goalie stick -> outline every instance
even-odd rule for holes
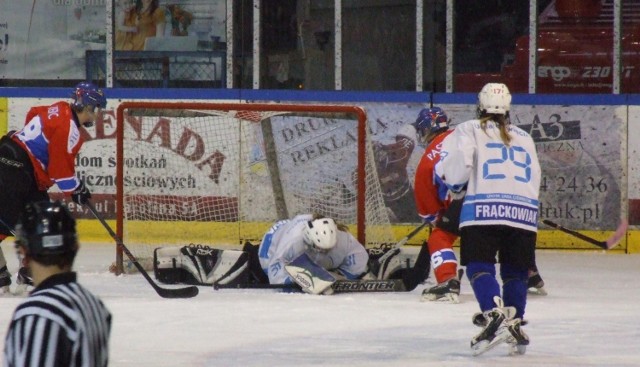
[[[113,230],[100,213],[98,213],[91,201],[87,201],[84,205],[88,207],[92,213],[100,222],[105,228],[117,244],[129,258],[134,265],[154,289],[158,295],[164,298],[188,298],[195,297],[200,292],[196,286],[192,286],[181,288],[163,288],[157,285],[138,261],[136,257],[130,252],[121,239]]]
[[[321,294],[347,293],[362,292],[387,292],[404,291],[405,287],[401,280],[386,280],[364,279],[346,280],[348,279],[336,279],[336,274],[331,272],[314,262],[306,253],[303,253],[283,267],[293,281],[291,283],[281,284],[258,284],[248,283],[232,285],[228,288],[263,288],[280,289],[292,291],[298,291],[316,295]],[[224,287],[222,284],[214,284],[214,291]]]
[[[405,292],[406,290],[402,280],[398,279],[378,280],[348,280],[337,280],[331,287],[334,293],[339,293],[382,292]]]
[[[333,293],[359,293],[382,292],[406,292],[405,287],[401,280],[397,279],[381,280],[355,280],[337,279],[332,285]],[[214,290],[225,289],[277,289],[301,291],[301,287],[297,284],[293,283],[285,284],[265,284],[243,283],[235,284],[214,284]]]
[[[628,220],[622,220],[620,224],[614,233],[607,240],[603,241],[598,241],[598,240],[573,230],[564,227],[548,219],[544,219],[542,223],[549,226],[571,235],[582,240],[590,243],[603,249],[607,250],[612,248],[616,246],[622,239],[626,233],[628,226]]]

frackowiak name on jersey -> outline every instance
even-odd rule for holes
[[[480,194],[467,196],[464,202],[461,215],[461,222],[465,222],[465,224],[479,224],[479,222],[493,221],[510,222],[518,225],[518,227],[535,230],[537,228],[538,216],[538,201],[533,199],[517,195],[507,194],[496,194],[484,195]]]

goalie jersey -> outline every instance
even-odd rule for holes
[[[288,284],[293,282],[284,267],[302,254],[306,252],[310,259],[317,264],[330,271],[336,271],[348,279],[356,279],[363,275],[367,270],[368,255],[364,247],[350,233],[339,230],[337,234],[337,244],[326,253],[322,253],[309,250],[303,240],[303,233],[308,221],[314,218],[309,214],[302,214],[291,219],[276,222],[264,236],[259,248],[259,258],[262,269],[268,276],[270,284]]]
[[[508,146],[501,141],[499,128],[495,122],[488,120],[484,131],[479,120],[471,120],[456,126],[455,131],[444,139],[439,161],[435,168],[437,178],[443,181],[452,192],[459,192],[467,186],[460,218],[460,227],[472,225],[505,225],[530,231],[537,232],[538,212],[538,202],[541,172],[534,142],[528,133],[514,125],[508,125],[508,132],[512,139]]]

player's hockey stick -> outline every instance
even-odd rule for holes
[[[228,289],[272,289],[295,290],[301,290],[300,286],[294,283],[282,284],[256,283],[236,283],[220,284],[213,282],[213,290]]]
[[[9,230],[13,237],[14,236],[15,238],[16,234],[15,231],[7,224],[1,219],[0,220],[0,224],[4,225],[3,226]]]
[[[195,286],[191,286],[180,288],[163,288],[157,285],[138,261],[135,256],[131,253],[117,234],[113,230],[106,221],[101,214],[97,212],[92,202],[88,201],[84,204],[88,207],[92,213],[101,223],[115,241],[117,245],[121,247],[123,251],[142,275],[154,289],[158,295],[164,298],[189,298],[194,297],[199,294],[199,289]]]
[[[386,267],[388,264],[388,259],[394,256],[399,253],[401,247],[404,245],[419,232],[429,223],[424,222],[419,226],[417,227],[399,241],[388,251],[378,259],[378,264],[383,267]],[[383,269],[377,273],[384,274],[384,269]]]
[[[562,226],[550,220],[546,219],[541,222],[544,224],[557,229],[568,234],[606,250],[610,249],[616,246],[622,239],[625,235],[628,228],[628,221],[623,219],[613,235],[604,241],[598,241],[598,240],[580,233],[574,230],[569,229]]]

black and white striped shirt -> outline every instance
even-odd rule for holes
[[[76,282],[76,273],[70,272],[54,275],[43,281],[15,311],[5,339],[4,366],[108,366],[109,340],[111,325],[111,315],[100,299]]]

